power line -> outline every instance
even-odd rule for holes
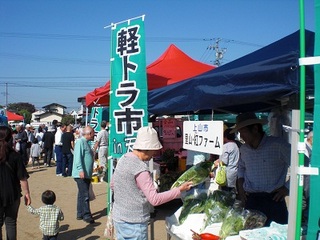
[[[241,41],[230,39],[219,37],[217,38],[212,38],[206,39],[208,38],[203,39],[203,41],[210,41],[214,42],[219,41],[227,43],[232,43],[241,45],[245,45],[254,47],[258,47],[260,48],[264,46],[260,44],[258,44],[247,42]]]
[[[110,42],[110,36],[96,36],[80,35],[58,34],[46,33],[48,34],[36,33],[25,33],[5,32],[0,32],[0,37],[9,38],[25,38],[44,39],[67,40],[75,40],[98,41],[105,41]],[[156,36],[154,37],[146,36],[146,41],[149,42],[191,42],[212,41],[216,41],[216,38],[197,38],[175,37],[162,37]],[[237,44],[250,46],[257,47],[262,47],[262,45],[237,40],[229,39],[221,37],[222,41]]]
[[[26,83],[12,83],[8,82],[6,83],[0,83],[2,85],[10,85],[11,88],[40,88],[49,89],[64,90],[68,90],[68,91],[72,90],[77,91],[81,88],[86,88],[84,89],[93,88],[97,88],[97,86],[102,84],[103,86],[106,82],[100,83],[102,82],[81,82],[83,83],[75,82],[53,82],[55,83],[50,82],[32,83],[34,84]]]
[[[19,54],[3,52],[0,52],[0,56],[2,57],[14,59],[23,60],[39,61],[44,62],[49,62],[68,63],[72,63],[89,64],[104,65],[102,66],[110,65],[110,62],[106,60],[107,61],[91,60],[84,59],[70,58],[64,58],[50,57],[46,57],[28,54]]]
[[[35,76],[28,76],[22,77],[18,76],[14,77],[10,76],[0,76],[0,79],[94,79],[106,79],[106,77],[104,76],[41,76],[43,77]]]

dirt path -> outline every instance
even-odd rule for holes
[[[95,201],[91,201],[91,210],[96,223],[91,225],[86,223],[83,221],[76,220],[76,203],[77,189],[75,181],[71,178],[59,177],[55,175],[55,167],[47,168],[41,168],[38,170],[33,170],[28,166],[28,171],[30,175],[29,182],[33,207],[37,208],[43,205],[41,201],[41,196],[42,192],[48,189],[52,190],[56,193],[57,199],[55,204],[60,207],[64,213],[65,219],[60,225],[60,229],[59,240],[87,239],[86,240],[104,239],[103,235],[106,219],[106,207],[107,185],[106,183],[101,183],[93,184],[93,187],[96,197]],[[23,203],[21,201],[18,220],[18,240],[38,240],[43,238],[39,227],[39,218],[28,213]],[[173,204],[163,206],[157,209],[157,213],[154,224],[154,240],[163,240],[167,239],[164,217],[171,215],[177,208]]]

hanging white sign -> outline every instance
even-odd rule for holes
[[[183,148],[196,151],[220,155],[222,154],[223,142],[223,121],[184,121],[183,126]]]

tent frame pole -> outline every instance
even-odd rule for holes
[[[305,89],[306,91],[305,82],[305,74],[306,70],[304,65],[301,65],[300,68],[300,130],[299,143],[300,147],[304,142],[305,117]],[[302,208],[303,184],[303,174],[299,173],[295,176],[298,178],[297,205],[296,225],[295,232],[295,240],[299,240],[301,235],[301,230]],[[305,27],[304,4],[304,0],[300,0],[299,4],[300,16],[300,58],[305,58]],[[298,149],[299,155],[299,167],[304,167],[304,152]]]

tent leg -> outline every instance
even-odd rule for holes
[[[289,214],[288,227],[288,232],[287,239],[295,239],[295,228],[296,224],[297,206],[297,192],[298,180],[296,170],[298,168],[299,164],[297,151],[297,147],[299,140],[299,134],[293,131],[291,131],[291,153],[290,176],[290,186],[289,205],[288,210]],[[300,111],[298,110],[292,110],[292,129],[299,129],[300,123]]]

